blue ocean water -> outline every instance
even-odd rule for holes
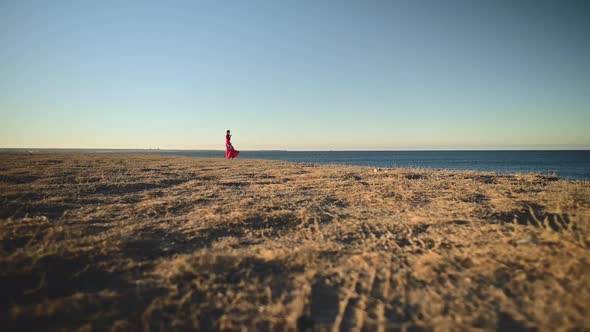
[[[579,180],[590,180],[590,150],[565,150],[543,151],[533,151],[315,151],[311,152],[297,151],[242,151],[238,158],[278,160],[305,163],[353,165],[377,167],[405,167],[437,169],[491,171],[505,173],[521,173],[530,172],[556,175],[561,178]],[[40,150],[28,151],[24,150],[4,149],[0,153],[56,153],[93,154],[97,153],[106,154],[150,154],[224,158],[225,151],[157,150]]]
[[[405,167],[439,169],[491,171],[505,173],[517,173],[530,172],[546,174],[553,174],[567,179],[590,180],[590,150],[564,150],[560,151],[323,151],[306,152],[274,151],[243,151],[238,158],[264,159],[308,163],[353,165],[377,167]],[[206,151],[163,151],[159,154],[204,157],[224,157],[224,152]]]

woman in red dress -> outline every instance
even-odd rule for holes
[[[231,137],[230,130],[227,130],[226,135],[226,158],[229,159],[233,159],[238,156],[240,152],[234,149],[233,145],[231,143]]]

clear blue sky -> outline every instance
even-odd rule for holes
[[[0,0],[0,147],[48,147],[224,149],[224,131],[231,128],[237,149],[343,150],[350,149],[451,149],[590,148],[590,1],[152,1],[52,1]]]

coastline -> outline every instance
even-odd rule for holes
[[[151,155],[14,155],[0,155],[0,288],[6,296],[0,303],[0,316],[10,327],[35,329],[116,328],[129,331],[144,328],[223,330],[249,329],[298,330],[329,328],[383,330],[407,327],[451,329],[587,329],[590,304],[590,186],[589,181],[570,181],[537,174],[500,174],[485,172],[304,164],[250,159],[231,160]]]
[[[444,151],[292,151],[255,151],[241,150],[240,159],[247,159],[270,160],[327,165],[360,166],[383,168],[418,168],[422,169],[496,172],[502,174],[511,174],[534,173],[558,176],[563,179],[580,180],[590,180],[590,150],[527,150],[523,151],[509,150],[487,151],[464,151],[460,150]],[[68,150],[52,149],[40,151],[20,151],[20,154],[36,155],[41,154],[92,155],[137,155],[168,156],[187,156],[203,158],[225,158],[225,151],[183,150],[96,150],[89,149],[81,150]],[[0,155],[10,153],[5,150],[0,149]],[[16,150],[11,154],[17,154]]]

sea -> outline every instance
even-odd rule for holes
[[[484,151],[242,151],[239,158],[248,159],[277,160],[302,163],[348,165],[365,166],[383,168],[405,167],[429,169],[466,170],[488,171],[502,173],[537,173],[556,176],[564,179],[577,180],[590,180],[590,150],[567,150],[489,151]],[[54,149],[1,149],[0,153],[57,153],[80,154],[136,154],[175,155],[182,156],[224,158],[225,151],[177,150],[118,150]]]

